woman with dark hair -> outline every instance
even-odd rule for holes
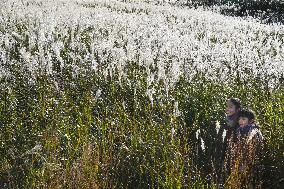
[[[227,161],[225,164],[226,153],[228,152],[228,145],[231,140],[232,142],[232,139],[236,138],[236,133],[239,126],[238,122],[239,114],[240,110],[241,112],[241,103],[240,99],[236,98],[228,98],[227,103],[225,111],[226,117],[226,121],[223,126],[224,131],[223,132],[223,141],[220,145],[220,142],[219,144],[221,148],[216,150],[221,153],[220,161],[221,169],[219,173],[221,177],[219,177],[219,182],[223,185],[226,179],[226,178],[229,174],[230,165]]]
[[[224,128],[225,128],[226,132],[226,136],[224,142],[226,143],[228,139],[232,136],[233,133],[235,133],[238,127],[238,121],[239,113],[241,109],[241,101],[237,98],[229,98],[227,102],[227,106],[225,111],[226,115],[226,124]]]

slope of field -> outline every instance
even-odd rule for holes
[[[230,187],[239,187],[245,178],[236,176],[220,183],[220,147],[225,131],[216,132],[215,121],[224,122],[224,110],[227,98],[231,96],[239,97],[245,106],[255,110],[264,135],[266,144],[263,159],[263,185],[278,188],[283,186],[284,124],[284,90],[283,86],[284,72],[284,26],[279,24],[265,25],[253,20],[224,16],[208,11],[178,7],[162,1],[66,0],[6,0],[0,0],[0,181],[0,187],[9,188],[23,187],[28,188],[159,188],[213,188],[220,184]]]
[[[11,45],[20,42],[19,51],[25,56],[29,57],[35,65],[34,70],[38,66],[48,66],[49,61],[39,61],[41,55],[45,53],[49,57],[56,56],[60,61],[60,56],[57,56],[67,41],[68,35],[72,36],[70,43],[75,50],[77,46],[79,56],[75,55],[75,59],[79,57],[88,61],[93,61],[94,51],[103,59],[111,55],[112,64],[119,64],[123,67],[128,60],[134,60],[142,65],[150,64],[156,59],[156,64],[163,68],[163,64],[170,62],[178,68],[185,63],[192,68],[205,71],[210,78],[220,72],[225,82],[230,74],[242,73],[242,77],[246,77],[246,70],[252,71],[255,77],[266,75],[281,76],[283,72],[283,25],[263,25],[253,21],[242,20],[238,18],[223,16],[209,12],[165,6],[158,6],[145,3],[126,3],[115,1],[60,1],[56,2],[50,1],[28,1],[24,3],[8,2],[3,5],[1,25],[2,36],[1,41],[3,51]],[[43,53],[31,53],[37,44]],[[237,72],[230,70],[237,67]],[[3,60],[9,61],[9,56]],[[4,40],[9,41],[7,45]]]

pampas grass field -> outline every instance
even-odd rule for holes
[[[221,184],[228,188],[238,188],[239,174],[234,175],[220,184],[219,180],[221,169],[221,147],[223,142],[226,100],[232,96],[240,98],[244,106],[252,108],[256,113],[264,138],[264,151],[260,161],[263,166],[260,184],[262,188],[283,188],[284,182],[284,26],[276,23],[263,24],[251,18],[225,16],[209,10],[189,8],[164,1],[128,0],[0,0],[0,188],[219,188]],[[250,188],[245,182],[244,187]]]

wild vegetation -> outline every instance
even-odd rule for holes
[[[238,16],[245,17],[249,16],[257,18],[264,23],[278,23],[278,22],[283,24],[284,16],[284,2],[281,0],[185,0],[181,2],[183,4],[190,7],[196,7],[203,6],[208,8],[212,8],[215,7],[222,14],[234,16]],[[179,3],[181,1],[175,1],[175,3]]]
[[[177,6],[160,1],[68,0],[55,1],[50,0],[1,1],[0,16],[0,188],[202,188],[218,188],[220,172],[220,146],[226,133],[219,129],[218,122],[223,125],[226,99],[232,96],[239,97],[244,105],[255,110],[265,139],[264,153],[262,159],[263,170],[262,181],[263,188],[281,188],[284,184],[284,140],[284,81],[284,44],[284,26],[277,24],[261,24],[257,21],[225,16],[209,11]],[[237,188],[239,175],[234,175],[224,182],[225,188]]]

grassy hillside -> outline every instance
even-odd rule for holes
[[[252,20],[223,16],[212,12],[179,7],[160,1],[69,0],[54,1],[32,0],[21,1],[9,0],[1,3],[0,12],[0,188],[202,188],[217,188],[218,180],[220,176],[220,148],[222,144],[223,130],[216,131],[216,121],[224,122],[224,111],[227,98],[232,96],[239,97],[245,106],[250,107],[255,111],[265,139],[265,150],[262,161],[264,167],[262,180],[264,188],[281,188],[284,184],[284,141],[284,106],[283,25],[265,25]],[[239,183],[237,179],[229,179],[223,183],[228,188],[237,188]]]

